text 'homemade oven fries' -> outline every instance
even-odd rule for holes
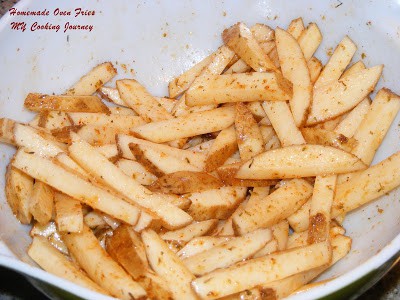
[[[6,118],[0,118],[0,141],[15,146],[17,150],[6,171],[5,192],[11,211],[22,224],[32,224],[32,242],[27,254],[44,270],[99,293],[124,299],[280,299],[309,288],[309,283],[350,252],[352,241],[341,224],[347,213],[388,193],[400,185],[400,151],[372,166],[372,161],[400,108],[400,97],[386,87],[371,95],[381,77],[383,65],[366,66],[360,61],[350,65],[358,47],[348,36],[344,36],[325,65],[314,55],[324,36],[314,22],[305,27],[302,18],[296,18],[287,29],[259,24],[250,27],[240,22],[222,31],[222,46],[170,82],[168,98],[154,96],[134,78],[118,78],[113,86],[103,86],[118,74],[111,61],[95,67],[65,93],[47,95],[34,91],[26,96],[24,107],[38,113],[32,121],[25,124]],[[112,108],[102,101],[113,102]]]

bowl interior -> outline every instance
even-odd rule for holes
[[[5,15],[0,23],[0,69],[3,75],[0,81],[0,116],[28,122],[33,115],[22,107],[23,101],[28,92],[62,93],[80,77],[97,64],[107,60],[115,63],[119,72],[118,78],[133,77],[146,86],[154,95],[167,95],[167,85],[170,80],[215,50],[222,42],[220,36],[223,29],[239,21],[243,21],[249,25],[259,22],[275,27],[279,26],[286,28],[292,18],[303,17],[305,24],[316,21],[323,35],[323,42],[315,56],[325,63],[328,58],[327,54],[347,34],[359,46],[353,62],[363,59],[366,65],[385,64],[383,79],[379,82],[378,89],[384,86],[400,93],[400,84],[396,73],[400,68],[400,58],[397,54],[400,48],[400,5],[395,1],[285,1],[281,0],[233,1],[218,2],[209,0],[177,2],[173,0],[161,1],[97,1],[83,5],[77,1],[22,1],[16,7],[21,10],[49,10],[49,16],[33,17]],[[353,238],[353,246],[350,254],[321,277],[325,279],[349,272],[376,254],[393,240],[400,231],[400,204],[399,189],[348,215],[344,224],[348,235]],[[30,242],[29,227],[21,225],[16,221],[7,204],[4,193],[4,177],[5,169],[14,151],[12,147],[0,143],[0,237],[14,254],[21,260],[31,263],[26,254],[26,249]],[[379,161],[399,150],[400,120],[398,115],[373,162]],[[36,21],[40,24],[61,25],[58,32],[50,30],[31,31],[30,25]],[[64,30],[66,22],[82,25],[93,25],[92,31]],[[74,17],[74,11],[77,7],[95,11],[95,15]],[[26,32],[12,30],[10,24],[15,21],[27,22]],[[56,8],[62,11],[72,11],[72,16],[53,15]]]

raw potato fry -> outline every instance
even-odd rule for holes
[[[232,225],[232,220],[233,219],[229,218],[226,220],[220,221],[215,229],[211,234],[212,236],[223,237],[230,236],[234,236],[235,234]]]
[[[320,129],[324,130],[333,131],[343,118],[346,117],[347,113],[344,114],[329,120],[319,123],[314,126],[312,126],[313,128]]]
[[[31,196],[30,203],[30,211],[35,220],[42,224],[46,224],[51,220],[53,212],[54,204],[54,190],[49,186],[42,182],[37,180],[34,184]]]
[[[244,199],[246,195],[247,189],[244,187],[237,187],[227,186],[217,189],[213,189],[195,193],[192,193],[186,196],[192,203],[188,211],[188,212],[195,220],[199,221],[206,220],[211,218],[222,219],[227,219]]]
[[[50,243],[45,237],[38,236],[34,236],[31,244],[28,250],[28,255],[42,268],[48,272],[65,279],[96,292],[108,295],[108,292],[95,283],[83,272],[54,247]]]
[[[260,126],[259,126],[263,140],[264,144],[266,144],[270,141],[273,136],[276,136],[275,131],[272,126],[268,126],[262,125]],[[267,150],[271,150],[269,149],[264,149]]]
[[[37,222],[34,223],[32,227],[30,232],[30,236],[33,238],[37,235],[45,237],[54,247],[64,254],[68,255],[68,250],[61,238],[61,236],[56,227],[56,223],[52,221],[48,223],[43,225],[42,225]]]
[[[318,48],[322,40],[322,35],[318,27],[315,23],[310,23],[305,30],[304,29],[298,39],[298,42],[301,48],[305,58],[307,62],[308,61],[310,60],[315,52]]]
[[[141,85],[137,81],[133,79],[126,79],[122,80],[118,80],[116,83],[117,88],[121,97],[126,104],[130,107],[144,119],[148,122],[155,122],[173,118],[172,117],[171,114],[166,111],[158,101],[154,99],[152,95]]]
[[[170,229],[182,227],[191,222],[192,218],[186,213],[164,199],[161,194],[155,194],[144,187],[121,171],[118,167],[111,163],[91,146],[78,138],[69,148],[70,155],[86,170],[92,174],[99,182],[102,182],[119,192],[120,194],[125,196],[130,203],[141,206],[150,211],[161,219],[166,227]]]
[[[94,146],[99,146],[116,143],[115,136],[118,134],[126,134],[130,132],[130,128],[120,128],[107,125],[84,125],[79,129],[75,131],[73,127],[68,133],[68,142],[71,142],[70,134],[75,132],[84,140]]]
[[[181,171],[171,173],[157,179],[149,188],[152,192],[157,192],[179,194],[183,194],[196,192],[200,192],[205,190],[214,189],[222,187],[222,182],[217,178],[205,172]]]
[[[276,101],[284,101],[289,100],[292,96],[292,86],[290,82],[281,75],[277,73],[264,73],[254,72],[252,73],[246,73],[215,75],[207,76],[196,81],[186,94],[186,105],[190,106],[236,102],[246,101],[246,102],[267,100]]]
[[[171,141],[182,138],[195,136],[198,135],[221,130],[231,126],[234,122],[234,117],[235,113],[234,107],[222,107],[207,111],[198,112],[168,120],[150,123],[132,129],[131,132],[141,138],[157,143],[161,143]]]
[[[171,251],[166,243],[152,230],[146,230],[142,232],[142,239],[145,246],[146,253],[150,264],[154,271],[167,282],[167,284],[173,295],[173,299],[198,299],[191,287],[191,282],[195,278],[180,260],[176,254]]]
[[[215,141],[215,139],[210,140],[203,142],[199,144],[196,143],[194,146],[191,146],[190,141],[191,141],[196,138],[192,138],[183,148],[183,149],[192,151],[205,154],[208,154],[212,146]],[[203,140],[203,138],[199,138],[202,140]],[[221,133],[223,131],[222,129]],[[189,146],[191,147],[186,147]]]
[[[338,45],[330,58],[328,62],[325,66],[314,85],[314,89],[317,89],[328,83],[328,82],[338,80],[350,62],[357,49],[357,48],[353,41],[347,36],[338,44]]]
[[[282,29],[278,28],[275,30],[276,44],[280,64],[283,76],[289,80],[293,85],[293,95],[289,101],[291,110],[296,126],[300,127],[305,123],[308,111],[312,98],[312,87],[309,70],[307,64],[307,62],[297,41],[291,34]]]
[[[43,111],[39,113],[40,118],[37,125],[40,127],[47,128],[45,129],[51,130],[68,126],[72,125],[67,113],[60,111]]]
[[[31,222],[32,216],[30,209],[31,203],[31,197],[33,190],[34,183],[33,178],[22,172],[18,169],[14,167],[10,164],[7,168],[5,182],[5,193],[7,201],[13,213],[22,224],[28,224]]]
[[[14,126],[16,123],[16,122],[10,119],[4,118],[0,118],[0,142],[14,145],[16,143],[13,132],[14,132]]]
[[[198,237],[194,238],[189,242],[180,250],[176,253],[181,259],[185,259],[189,257],[191,257],[199,253],[203,253],[203,252],[221,244],[228,241],[232,239],[234,237],[224,237],[204,236],[200,236],[202,237]]]
[[[123,129],[127,129],[141,125],[146,123],[141,117],[137,116],[125,115],[112,114],[106,115],[108,114],[92,113],[68,113],[68,117],[73,121],[73,125],[89,125],[104,126],[108,126],[117,127]]]
[[[233,154],[237,151],[238,147],[236,138],[236,134],[234,126],[224,129],[219,133],[207,154],[207,157],[205,163],[205,171],[210,172],[214,171],[215,169],[224,164],[227,159]]]
[[[121,106],[124,107],[128,107],[128,106],[121,98],[118,89],[109,87],[107,87],[103,86],[99,88],[98,91],[101,97],[106,100]]]
[[[237,144],[239,149],[240,156],[242,160],[247,160],[262,152],[263,152],[263,139],[259,128],[256,121],[253,116],[251,112],[244,103],[238,102],[240,103],[236,103],[235,126]]]
[[[282,146],[283,147],[294,145],[304,144],[306,143],[299,129],[298,129],[294,120],[288,104],[286,102],[264,101],[262,105],[277,135]]]
[[[149,172],[139,163],[138,162],[122,158],[118,160],[115,164],[119,168],[127,175],[138,182],[143,185],[150,185],[156,181],[157,177],[153,174]]]
[[[288,27],[287,32],[291,34],[296,40],[298,39],[305,28],[304,25],[303,20],[300,16],[299,18],[292,20]]]
[[[84,179],[77,175],[69,172],[63,168],[48,159],[40,157],[34,154],[27,153],[20,149],[13,160],[12,165],[32,177],[43,182],[64,193],[92,207],[108,214],[129,224],[135,225],[139,216],[140,210],[134,206],[115,196],[91,184],[88,179]]]
[[[231,27],[223,31],[222,36],[223,42],[232,50],[244,61],[257,72],[276,71],[277,69],[271,60],[266,53],[262,50],[257,41],[248,27],[244,24],[239,22]]]
[[[256,101],[254,102],[250,102],[246,104],[247,107],[251,112],[256,120],[260,121],[266,117],[266,114],[262,106],[262,102],[260,101]],[[271,124],[267,124],[265,125],[269,125]]]
[[[104,84],[111,80],[117,73],[117,71],[114,67],[111,62],[107,62],[100,64],[95,67],[85,75],[81,77],[79,81],[69,89],[66,93],[68,95],[91,95]]]
[[[389,192],[400,185],[400,151],[388,158],[373,166],[357,174],[341,184],[337,185],[331,213],[333,218],[344,212],[348,212],[357,208],[362,205],[371,201]]]
[[[217,219],[210,219],[205,221],[192,223],[183,228],[173,231],[169,231],[160,235],[161,238],[166,241],[173,242],[179,244],[185,244],[191,240],[196,237],[202,236],[207,234],[213,230],[217,224]]]
[[[365,69],[366,68],[363,62],[361,61],[359,61],[355,63],[347,68],[343,73],[341,77],[342,78],[346,77],[347,76],[351,76],[351,75],[356,73],[360,71]]]
[[[251,26],[250,30],[256,41],[260,43],[262,42],[273,41],[274,39],[274,30],[268,26],[264,24],[258,23],[254,24],[256,25]]]
[[[309,70],[311,83],[314,84],[318,78],[323,67],[321,61],[314,57],[312,57],[309,61],[308,59],[307,65]]]
[[[366,165],[353,155],[339,149],[327,146],[315,145],[294,145],[265,152],[242,164],[234,177],[241,179],[272,179],[295,178],[316,176],[320,174],[332,174],[345,173],[365,169]],[[227,165],[225,171],[229,171],[229,168],[234,168],[235,164],[231,167]],[[218,169],[222,170],[223,166]]]
[[[85,215],[83,219],[85,224],[90,228],[92,229],[101,226],[99,227],[103,227],[107,225],[107,224],[104,219],[102,214],[100,212],[96,211],[91,211]]]
[[[287,220],[283,220],[278,223],[272,226],[271,228],[274,239],[276,240],[278,244],[278,249],[276,249],[281,251],[286,249],[287,248],[287,244],[289,233],[289,224]]]
[[[119,156],[119,154],[118,149],[116,144],[107,144],[105,145],[96,147],[96,150],[109,159],[114,159],[114,158]]]
[[[109,107],[110,112],[111,114],[126,115],[137,116],[137,115],[132,109],[125,107],[119,107],[115,106],[117,107]]]
[[[86,226],[84,226],[82,231],[78,233],[63,234],[63,239],[67,246],[70,252],[79,264],[86,272],[92,280],[108,291],[113,296],[123,299],[141,298],[146,296],[145,290],[127,274],[121,266],[110,257],[107,253],[100,245],[97,239],[90,229]]]
[[[314,89],[313,100],[310,113],[307,121],[307,125],[313,125],[336,117],[350,110],[360,102],[373,90],[381,75],[383,67],[381,64],[377,66],[363,70],[351,76],[346,77],[337,81],[331,81],[317,89]]]
[[[276,239],[274,238],[272,238],[267,244],[253,255],[253,258],[257,258],[265,256],[277,251],[278,251],[278,243]]]
[[[332,131],[313,127],[307,127],[301,129],[302,134],[307,143],[310,144],[324,145],[338,148],[347,152],[352,152],[352,149],[357,146],[358,142],[355,138],[348,138],[342,134]]]
[[[312,186],[302,179],[295,179],[290,181],[285,185],[279,188],[261,201],[254,202],[250,205],[246,205],[243,212],[234,216],[233,219],[233,227],[236,233],[241,235],[250,232],[259,228],[267,228],[285,219],[299,209],[308,199],[312,194]]]
[[[312,195],[310,207],[310,212],[308,234],[308,242],[309,244],[321,242],[325,241],[329,238],[330,222],[331,219],[330,214],[335,191],[337,175],[331,175],[329,176],[317,176],[315,180],[313,195]]]
[[[252,259],[242,263],[238,263],[225,269],[217,270],[196,279],[192,282],[192,286],[198,295],[203,299],[213,299],[232,294],[264,284],[287,277],[300,272],[329,264],[331,259],[331,250],[329,244],[325,242],[268,255],[260,258]]]
[[[281,144],[279,139],[277,135],[274,134],[271,138],[265,145],[265,149],[267,150],[271,150],[276,149],[281,147]]]
[[[25,108],[34,111],[38,112],[48,110],[54,111],[75,112],[82,112],[105,113],[109,113],[108,107],[96,96],[77,96],[55,95],[50,95],[35,93],[30,93],[26,98],[24,104]]]
[[[352,153],[361,159],[365,164],[370,165],[378,148],[390,127],[400,108],[400,97],[389,90],[384,88],[378,92],[364,118],[354,134],[354,138],[358,141],[357,145],[353,148]]]
[[[290,216],[287,219],[289,223],[291,228],[296,232],[302,232],[307,230],[309,226],[309,216],[310,214],[311,202],[310,200],[306,202],[303,206]]]
[[[56,193],[54,198],[55,206],[55,211],[56,215],[55,219],[57,227],[60,232],[81,232],[83,228],[83,215],[81,203],[77,200],[70,197],[64,194]]]
[[[262,229],[247,234],[241,237],[237,237],[223,243],[203,252],[184,259],[183,262],[190,271],[196,276],[200,276],[220,268],[226,268],[237,262],[241,261],[251,256],[263,247],[272,237],[271,231],[267,229]]]

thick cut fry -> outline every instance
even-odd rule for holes
[[[223,107],[212,110],[194,113],[173,119],[146,124],[132,129],[132,133],[144,139],[159,143],[171,141],[182,138],[195,136],[198,135],[218,131],[224,129],[232,125],[234,121],[235,112],[234,107]]]
[[[225,242],[210,249],[185,259],[183,261],[187,268],[196,276],[201,276],[216,269],[229,267],[230,265],[248,258],[262,248],[272,237],[272,232],[268,229],[262,229],[247,234],[241,237],[237,237]]]
[[[307,125],[313,125],[336,117],[350,110],[365,98],[375,87],[381,75],[383,67],[382,64],[371,68],[366,69],[352,75],[339,80],[331,81],[317,89],[314,89],[313,100],[310,113],[307,121]]]
[[[213,299],[232,294],[277,280],[287,277],[300,272],[329,264],[331,259],[331,250],[329,244],[325,242],[303,247],[276,253],[263,257],[249,260],[245,262],[236,264],[225,269],[216,270],[196,279],[192,282],[192,286],[198,295],[203,299]]]
[[[243,187],[235,187],[228,186],[217,189],[213,189],[195,193],[192,193],[187,196],[192,202],[188,212],[195,220],[206,220],[211,218],[222,219],[227,219],[233,212],[236,209],[240,202],[242,202],[246,195],[247,188]]]
[[[80,202],[64,194],[56,193],[54,198],[55,204],[55,210],[56,216],[55,220],[57,225],[57,227],[60,232],[78,232],[82,231],[83,227],[83,216],[82,207]]]
[[[292,20],[288,27],[287,32],[291,34],[296,40],[298,39],[305,28],[304,25],[303,20],[300,16],[299,18],[295,19]]]
[[[272,226],[271,225],[272,234],[273,232],[273,237],[277,242],[279,247],[276,249],[281,251],[286,249],[287,248],[287,244],[289,233],[289,224],[287,220],[283,220],[278,223]]]
[[[314,89],[317,89],[328,83],[328,82],[338,80],[350,62],[357,49],[357,48],[353,41],[347,36],[338,44],[338,45],[328,62],[325,66],[314,85]]]
[[[283,220],[299,209],[308,199],[312,194],[312,186],[302,179],[297,179],[289,181],[286,185],[279,188],[261,201],[254,202],[246,205],[242,213],[233,216],[233,227],[236,233],[241,235],[250,232],[259,228],[267,228]]]
[[[321,61],[314,57],[312,57],[309,61],[308,59],[307,65],[309,70],[311,83],[314,84],[315,82],[318,78],[323,67]]]
[[[117,159],[119,159],[119,155],[117,145],[115,144],[107,144],[105,145],[96,147],[96,150],[102,154],[104,156],[113,161]]]
[[[174,299],[198,299],[196,295],[193,291],[190,284],[195,277],[186,267],[181,261],[176,254],[171,251],[166,243],[152,230],[147,230],[141,233],[142,239],[145,246],[146,253],[150,264],[154,271],[167,282],[167,284],[173,295]]]
[[[10,119],[4,118],[0,118],[0,142],[15,145],[16,142],[14,136],[13,131],[14,133],[14,126],[16,123],[15,121]]]
[[[284,101],[289,100],[292,96],[292,86],[290,82],[281,75],[277,73],[264,73],[255,72],[251,73],[244,73],[220,75],[211,75],[196,81],[194,85],[186,92],[186,104],[189,106],[235,102],[245,101],[246,102],[267,100],[276,101]]]
[[[201,236],[206,235],[210,232],[216,227],[217,223],[217,219],[210,219],[205,221],[199,222],[195,222],[183,228],[174,231],[170,231],[162,234],[160,236],[163,240],[180,244],[185,244],[194,238]]]
[[[336,192],[331,213],[333,218],[344,212],[348,212],[357,208],[364,204],[369,202],[389,192],[400,185],[400,152],[397,153],[384,160],[378,164],[371,167],[357,174],[344,183],[337,185]]]
[[[109,107],[111,114],[126,115],[134,116],[138,115],[131,109],[126,107],[120,107],[116,106],[114,107]]]
[[[125,103],[148,122],[154,122],[173,118],[172,117],[171,114],[166,111],[159,102],[155,100],[153,96],[141,85],[137,81],[133,79],[126,79],[122,80],[119,80],[116,82],[117,88],[121,97]]]
[[[111,62],[106,62],[101,64],[100,64],[95,67],[88,73],[82,77],[81,77],[79,81],[69,89],[66,93],[68,95],[91,95],[104,84],[111,80],[117,73],[117,71],[114,67]]]
[[[112,295],[122,299],[128,299],[145,297],[146,293],[144,289],[128,275],[120,265],[112,259],[100,245],[96,237],[88,227],[84,226],[82,231],[78,233],[63,234],[63,239],[67,246],[70,252],[82,268],[89,276],[89,277]]]
[[[283,76],[289,80],[293,85],[293,95],[289,102],[294,121],[297,127],[302,126],[306,120],[308,109],[311,103],[312,97],[312,87],[309,70],[307,64],[307,62],[297,41],[291,34],[282,29],[278,28],[275,31],[276,41],[276,45],[279,57],[280,64]]]
[[[304,144],[306,143],[300,131],[297,127],[292,114],[290,110],[289,106],[286,102],[264,101],[262,105],[278,137],[282,147],[293,145]]]
[[[126,103],[121,99],[118,89],[109,87],[108,87],[103,86],[98,89],[98,92],[102,98],[103,99],[116,104],[124,107],[128,107]]]
[[[318,27],[315,23],[310,23],[305,30],[304,29],[298,39],[298,42],[303,52],[304,56],[307,61],[311,59],[313,55],[319,46],[322,40],[322,35]]]
[[[352,153],[361,159],[365,164],[370,165],[378,148],[390,127],[400,108],[400,97],[387,89],[381,89],[377,94],[371,105],[369,110],[354,134],[354,138],[358,141],[357,145],[353,148]]]
[[[68,126],[72,125],[68,115],[67,113],[60,111],[41,111],[39,114],[39,120],[37,126],[51,130]]]
[[[297,211],[287,218],[291,228],[296,232],[302,232],[307,230],[309,226],[309,219],[311,203],[311,199],[304,204],[303,204],[301,208],[297,210]]]
[[[31,231],[30,230],[30,235],[32,238],[37,235],[45,237],[54,247],[64,254],[68,255],[68,250],[64,242],[62,241],[61,236],[58,230],[57,229],[55,222],[52,221],[48,223],[43,225],[42,225],[37,222],[33,224]]]
[[[139,163],[138,162],[126,159],[120,159],[115,163],[118,168],[119,168],[127,175],[138,182],[143,185],[150,185],[156,181],[157,177],[153,174],[149,172]]]
[[[221,244],[228,241],[232,239],[234,237],[225,237],[205,236],[200,236],[202,237],[198,237],[194,238],[189,242],[180,250],[176,253],[181,259],[185,259],[187,258],[203,252]]]
[[[42,224],[46,224],[51,220],[53,211],[54,203],[54,190],[50,187],[44,183],[40,181],[36,181],[34,184],[31,196],[30,205],[30,210],[35,220]]]
[[[333,131],[312,127],[307,128],[302,128],[301,131],[304,138],[308,144],[313,144],[331,146],[343,150],[347,152],[351,152],[353,148],[357,146],[358,142],[355,138],[348,138],[342,134]]]
[[[171,173],[159,178],[149,187],[150,190],[156,192],[179,194],[183,194],[196,192],[200,192],[205,190],[214,189],[222,187],[222,182],[217,178],[205,172],[181,171]]]
[[[28,255],[42,268],[46,271],[60,277],[71,281],[79,285],[94,291],[104,294],[108,294],[108,292],[95,283],[83,272],[54,247],[50,243],[45,237],[39,236],[35,236],[28,250]]]
[[[186,213],[164,199],[161,194],[154,194],[124,173],[116,166],[110,162],[87,143],[79,139],[69,147],[70,155],[86,170],[92,174],[95,178],[111,187],[123,195],[134,204],[146,208],[166,223],[164,225],[170,229],[181,227],[191,222],[192,218]]]
[[[224,129],[219,133],[207,154],[207,157],[205,163],[205,171],[210,172],[214,171],[215,169],[224,164],[227,159],[233,154],[237,151],[238,147],[236,137],[235,127],[231,126],[231,127]]]
[[[146,123],[142,118],[138,116],[126,115],[110,114],[110,115],[105,114],[93,113],[68,113],[68,117],[73,121],[73,125],[86,125],[109,126],[121,128],[125,129],[135,127],[139,125],[142,125]]]
[[[239,150],[240,156],[242,160],[247,160],[264,151],[263,144],[263,139],[259,128],[256,121],[253,116],[251,112],[244,103],[240,102],[236,104],[235,125],[237,143]]]
[[[5,181],[5,193],[7,201],[13,213],[21,223],[25,224],[29,224],[31,222],[32,216],[30,209],[31,203],[31,197],[33,190],[34,183],[33,178],[22,172],[18,169],[14,168],[11,163],[7,168],[6,176]]]
[[[37,112],[48,110],[54,111],[75,112],[82,112],[105,113],[109,113],[108,107],[96,96],[76,96],[54,95],[50,95],[34,93],[30,93],[26,98],[24,104],[25,108],[34,111],[39,111]]]
[[[322,242],[329,238],[330,222],[331,218],[330,216],[331,208],[334,196],[335,189],[337,176],[335,174],[330,176],[317,176],[315,180],[314,189],[313,194],[311,199],[309,223],[308,234],[308,244]]]
[[[356,73],[360,71],[365,69],[366,68],[365,64],[361,61],[358,61],[347,68],[343,73],[341,77],[342,78],[347,76],[351,76],[351,75]]]
[[[251,26],[250,30],[256,41],[260,43],[262,42],[273,41],[274,39],[274,30],[270,27],[264,24],[260,23],[256,23],[255,25]]]
[[[116,197],[102,189],[97,187],[90,183],[89,179],[84,179],[77,175],[69,172],[63,168],[48,159],[40,157],[34,154],[30,154],[23,151],[18,151],[13,161],[12,165],[30,176],[41,181],[66,194],[92,207],[108,214],[129,224],[135,225],[139,216],[140,210],[120,198]]]
[[[317,145],[294,145],[265,152],[257,156],[241,165],[235,177],[241,179],[274,179],[291,178],[308,177],[323,174],[334,174],[351,172],[364,169],[366,168],[365,164],[361,162],[358,158],[351,154],[333,147]],[[220,167],[219,171],[226,167],[226,171],[236,166],[232,166]]]
[[[223,31],[222,36],[225,45],[226,45],[232,50],[244,61],[257,72],[276,71],[277,69],[271,60],[268,56],[261,48],[257,41],[250,30],[244,23],[238,23]]]
[[[251,112],[256,120],[262,122],[260,121],[266,117],[266,114],[262,106],[262,102],[260,101],[256,101],[254,102],[250,102],[246,104],[247,107]],[[267,123],[267,119],[263,122]],[[271,125],[269,124],[263,124],[266,125]]]

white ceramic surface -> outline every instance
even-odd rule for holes
[[[5,15],[0,22],[0,116],[26,121],[33,115],[21,107],[27,92],[62,93],[82,75],[98,63],[105,61],[118,62],[119,77],[131,77],[134,69],[134,77],[156,95],[166,95],[168,81],[216,49],[221,43],[220,32],[237,21],[242,21],[250,25],[259,22],[285,28],[293,18],[302,16],[305,22],[316,22],[322,31],[324,38],[316,56],[326,63],[328,49],[334,47],[347,33],[359,47],[353,61],[359,60],[364,52],[366,65],[385,63],[384,76],[377,87],[387,86],[399,94],[398,73],[400,69],[400,1],[288,1],[278,0],[236,1],[175,1],[132,1],[124,0],[110,1],[43,0],[39,1],[21,1],[16,7],[20,10],[49,10],[50,17],[26,17]],[[348,233],[353,239],[353,247],[350,254],[321,277],[341,276],[294,299],[311,299],[326,295],[346,285],[382,264],[400,249],[400,191],[396,190],[389,195],[348,215],[344,225]],[[5,168],[14,151],[12,147],[0,144],[0,240],[0,263],[66,288],[83,297],[94,298],[89,292],[21,262],[32,263],[25,253],[30,240],[27,226],[20,225],[11,214],[3,193]],[[400,149],[400,118],[398,115],[374,162],[379,161]],[[95,11],[95,16],[81,17],[53,16],[53,10],[58,7],[62,10],[73,10],[78,7]],[[61,25],[60,31],[30,31],[29,25],[36,21],[43,24],[47,22]],[[95,27],[91,32],[81,31],[62,32],[64,23],[68,22],[78,24],[90,24]],[[26,21],[28,26],[25,32],[10,30],[10,24],[14,21]],[[121,64],[126,64],[126,68],[120,68]],[[378,208],[384,210],[380,214]]]

